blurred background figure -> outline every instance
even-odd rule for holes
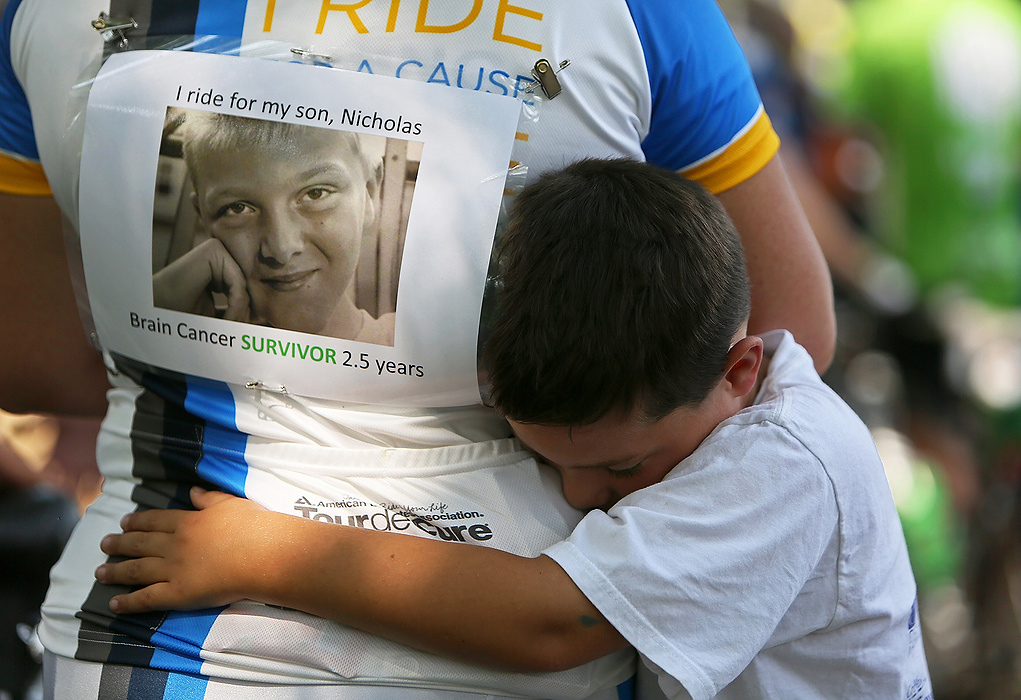
[[[723,4],[753,68],[766,108],[783,140],[783,157],[831,268],[837,293],[838,356],[826,378],[873,428],[902,519],[918,584],[927,649],[937,699],[1021,697],[1021,525],[1017,501],[1021,483],[1021,218],[1021,2],[1009,0],[726,0]]]
[[[49,582],[49,570],[59,556],[80,512],[99,494],[100,478],[95,461],[95,441],[98,428],[98,420],[73,418],[53,418],[31,415],[16,415],[0,412],[0,700],[18,700],[41,697],[39,681],[41,647],[35,639],[35,628],[39,621],[39,609]]]
[[[1021,6],[1014,0],[858,0],[852,4],[845,58],[831,76],[834,102],[877,147],[880,176],[870,197],[868,225],[880,241],[908,265],[920,293],[921,306],[887,330],[885,342],[900,364],[910,411],[909,435],[916,448],[934,459],[960,516],[969,524],[967,558],[955,584],[937,564],[943,548],[930,536],[929,566],[920,566],[920,588],[926,599],[934,674],[942,673],[947,696],[1016,697],[1021,687],[1021,645],[1018,598],[1021,570],[1018,543],[1018,407],[1021,402],[1021,219]],[[920,530],[915,539],[924,542],[931,533]]]
[[[1015,307],[1021,295],[1021,240],[1019,236],[1018,203],[1021,163],[1021,6],[1014,0],[859,0],[851,4],[851,39],[842,73],[837,78],[841,106],[871,129],[882,155],[883,169],[874,227],[884,243],[908,263],[921,290],[926,294],[955,283],[967,293],[990,304]]]

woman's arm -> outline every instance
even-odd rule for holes
[[[752,291],[752,310],[748,332],[755,334],[778,328],[788,329],[813,357],[817,371],[824,372],[832,362],[835,346],[836,330],[832,287],[829,272],[819,246],[788,178],[780,156],[776,155],[762,170],[744,182],[717,195],[741,233]]]
[[[109,387],[102,357],[89,343],[82,326],[72,288],[64,241],[61,214],[54,200],[46,196],[28,196],[0,193],[0,260],[5,261],[0,281],[0,407],[15,413],[50,413],[100,417],[106,412],[106,392]]]

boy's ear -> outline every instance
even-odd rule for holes
[[[193,246],[195,241],[205,237],[208,233],[205,229],[205,225],[199,205],[199,197],[193,189],[190,194],[190,200],[194,209],[195,217],[192,233],[193,237]]]
[[[376,219],[380,206],[379,198],[380,194],[380,188],[384,172],[384,166],[381,160],[370,174],[365,183],[366,189],[366,205],[365,214],[363,218],[363,227],[368,227],[376,223]]]
[[[763,340],[757,336],[746,336],[736,343],[728,353],[724,379],[731,393],[738,397],[745,396],[754,389],[763,357]]]

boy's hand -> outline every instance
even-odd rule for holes
[[[211,237],[168,265],[153,276],[154,306],[191,313],[207,314],[212,308],[212,291],[224,294],[227,300],[227,307],[221,318],[248,323],[250,311],[246,279],[241,269],[221,242]]]
[[[137,613],[164,609],[187,610],[221,606],[246,598],[250,583],[269,564],[266,559],[269,553],[260,552],[260,518],[272,517],[272,513],[249,500],[195,487],[190,494],[197,511],[171,510],[150,510],[126,515],[120,523],[125,532],[106,536],[101,544],[102,551],[110,555],[130,557],[127,561],[103,564],[95,572],[96,577],[101,583],[141,586],[139,590],[116,596],[111,601],[111,609],[118,613]]]

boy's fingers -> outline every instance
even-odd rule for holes
[[[193,504],[199,510],[213,506],[222,501],[230,499],[235,497],[229,494],[218,491],[209,491],[197,486],[193,486],[190,492],[190,496]]]
[[[250,300],[247,290],[247,281],[242,271],[227,252],[221,269],[222,283],[224,287],[223,291],[227,297],[227,308],[224,315],[224,319],[242,322],[248,321]]]
[[[179,606],[174,605],[169,584],[164,582],[160,582],[130,593],[116,596],[110,600],[111,610],[119,614],[127,614],[142,613],[157,610],[177,609]]]
[[[127,514],[121,519],[120,524],[124,531],[142,531],[171,533],[176,531],[180,518],[185,515],[186,511],[153,509],[153,510],[140,511]]]
[[[223,318],[227,320],[241,322],[248,322],[250,317],[250,304],[247,292],[243,287],[231,287],[228,295],[227,306]]]
[[[166,582],[167,578],[164,572],[164,563],[162,559],[151,557],[132,559],[120,562],[103,564],[95,570],[95,578],[103,584],[116,585],[145,586],[157,583]]]
[[[168,546],[168,533],[139,531],[108,535],[102,540],[100,547],[103,552],[109,555],[131,557],[142,557],[161,556],[165,553]]]

